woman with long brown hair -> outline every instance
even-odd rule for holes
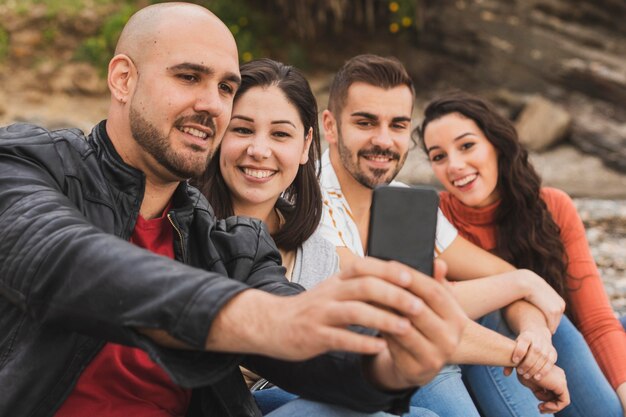
[[[217,218],[225,218],[234,215],[253,217],[263,220],[281,253],[288,278],[307,286],[301,279],[325,278],[338,270],[338,260],[333,246],[315,233],[320,220],[322,209],[321,192],[318,183],[317,162],[321,153],[316,101],[305,78],[294,68],[269,59],[260,59],[241,66],[242,83],[236,95],[230,124],[220,145],[203,176],[195,182],[214,208]],[[313,254],[317,258],[312,262]]]
[[[589,250],[582,223],[570,198],[562,191],[541,186],[540,178],[528,160],[528,153],[520,144],[514,126],[483,99],[461,92],[452,92],[437,98],[426,107],[424,120],[417,131],[435,174],[446,190],[441,195],[441,208],[463,237],[520,268],[530,269],[543,277],[568,303],[567,312],[553,336],[547,333],[558,353],[557,365],[566,371],[572,404],[556,415],[561,416],[590,416],[594,415],[611,416],[624,415],[620,403],[626,404],[626,333],[614,316],[597,269]],[[500,369],[471,365],[462,371],[484,416],[537,416],[536,400],[513,378],[503,378]],[[483,318],[481,324],[514,337],[498,314],[494,313]]]

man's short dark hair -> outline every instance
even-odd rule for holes
[[[347,61],[336,74],[330,88],[328,109],[338,117],[345,103],[349,88],[354,82],[361,82],[386,89],[390,89],[398,86],[405,85],[410,89],[413,97],[415,97],[415,90],[413,82],[402,63],[397,59],[393,57],[386,57],[370,54],[362,54],[354,57]]]

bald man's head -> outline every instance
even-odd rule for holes
[[[219,143],[230,119],[234,95],[240,83],[238,55],[234,38],[226,26],[214,15],[203,7],[187,3],[163,3],[144,8],[131,17],[119,39],[115,55],[109,64],[108,84],[111,94],[107,131],[116,148],[127,163],[141,170],[155,182],[175,181],[196,176],[203,172],[209,158]]]
[[[201,6],[189,3],[173,2],[150,5],[136,12],[129,20],[121,33],[116,47],[115,54],[125,54],[132,58],[136,65],[141,63],[147,53],[153,52],[154,48],[160,48],[160,38],[173,36],[182,28],[196,22],[204,27],[208,31],[215,32],[216,36],[220,36],[236,50],[235,40],[225,24],[209,10]]]

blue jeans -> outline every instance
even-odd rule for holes
[[[381,412],[372,414],[361,413],[349,410],[342,407],[300,399],[295,395],[276,387],[253,392],[254,397],[261,411],[264,416],[273,417],[301,416],[305,417],[312,416],[327,416],[332,417],[336,416],[357,417],[392,417],[391,414]],[[421,408],[415,407],[411,407],[409,417],[439,417],[437,414]]]
[[[411,406],[427,409],[443,417],[480,417],[480,416],[466,388],[463,383],[461,375],[461,369],[457,366],[446,366],[440,372],[432,381],[418,390],[411,399]],[[414,416],[412,408],[409,417]]]
[[[553,344],[558,354],[557,365],[565,371],[572,404],[555,415],[559,417],[587,417],[600,415],[604,417],[624,417],[619,399],[598,366],[585,340],[568,318],[564,315],[553,337]],[[537,407],[539,403],[530,390],[521,385],[514,374],[505,378],[500,367],[472,366],[463,366],[463,376],[483,417],[526,417],[553,416],[549,414],[540,414]],[[506,324],[500,312],[494,312],[479,320],[482,325],[511,338],[515,337]]]
[[[391,415],[386,413],[381,412],[370,414],[357,412],[341,407],[333,405],[315,402],[298,398],[288,402],[265,416],[270,417],[320,417],[318,416],[331,417],[391,417]]]

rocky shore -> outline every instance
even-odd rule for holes
[[[608,295],[612,305],[617,314],[621,316],[626,314],[626,200],[601,200],[584,198],[574,200],[586,227],[586,231],[592,254],[598,266]]]

